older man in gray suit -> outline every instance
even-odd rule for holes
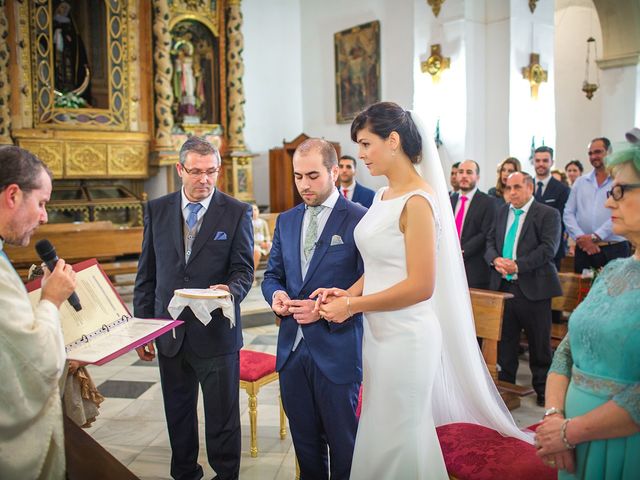
[[[534,186],[532,177],[526,173],[516,172],[509,176],[505,190],[506,198],[510,203],[503,206],[497,211],[495,225],[488,237],[485,258],[493,267],[490,282],[491,289],[511,293],[515,296],[505,303],[502,336],[498,350],[498,361],[501,367],[498,379],[515,383],[518,364],[518,349],[521,329],[525,331],[529,343],[530,357],[529,362],[532,375],[532,383],[537,395],[537,404],[543,406],[546,377],[552,358],[550,342],[551,316],[551,298],[562,294],[557,271],[553,260],[560,241],[561,224],[559,212],[555,209],[534,201],[533,192]]]

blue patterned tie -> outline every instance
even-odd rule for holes
[[[194,228],[197,223],[197,218],[198,212],[204,207],[199,203],[189,203],[187,206],[189,213],[186,220],[186,223],[190,230]]]
[[[502,254],[503,258],[509,259],[513,259],[513,253],[519,222],[520,217],[524,211],[521,209],[515,209],[511,208],[514,214],[514,220],[508,231],[504,241]],[[511,274],[506,275],[506,280],[512,281],[513,275]]]

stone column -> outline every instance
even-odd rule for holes
[[[8,80],[9,58],[9,50],[7,38],[8,36],[8,22],[5,10],[5,0],[0,0],[0,145],[13,143],[10,136],[11,119],[9,102],[10,92],[10,88]]]

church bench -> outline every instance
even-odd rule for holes
[[[551,333],[551,343],[553,350],[557,347],[567,333],[568,327],[568,318],[586,295],[592,279],[584,279],[580,274],[565,272],[560,272],[559,277],[563,294],[552,299],[552,309],[563,312],[563,323],[556,323],[552,324]]]
[[[513,294],[471,288],[470,292],[476,331],[476,336],[482,339],[482,354],[487,366],[500,394],[508,408],[512,410],[520,406],[520,397],[533,393],[533,388],[518,385],[498,380],[497,361],[498,343],[501,338],[502,325],[505,301],[513,297]]]
[[[108,221],[43,225],[35,232],[28,247],[13,247],[5,244],[5,251],[23,280],[26,280],[29,268],[33,264],[42,263],[33,246],[41,239],[48,239],[55,248],[59,257],[70,263],[74,263],[91,258],[97,258],[104,270],[112,279],[115,275],[135,273],[137,269],[137,258],[141,252],[143,227],[123,227],[117,226]]]

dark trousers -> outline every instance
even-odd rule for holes
[[[626,241],[619,242],[609,245],[601,246],[599,253],[592,255],[587,254],[585,251],[576,246],[575,253],[575,273],[582,273],[583,269],[589,269],[591,268],[598,269],[604,266],[610,261],[617,258],[625,258],[631,255],[630,243]]]
[[[552,356],[550,341],[551,321],[551,299],[532,301],[525,297],[517,284],[503,280],[500,287],[500,291],[511,293],[515,296],[505,302],[501,340],[498,345],[498,362],[501,368],[498,379],[512,383],[515,383],[518,366],[518,352],[520,340],[520,332],[524,329],[529,345],[529,363],[532,375],[532,386],[538,395],[544,395],[547,374],[551,364]]]
[[[356,411],[358,400],[359,383],[339,384],[332,383],[320,370],[311,355],[304,338],[279,372],[282,403],[289,420],[292,438],[301,473],[301,480],[327,480],[329,476],[328,457],[330,453],[330,462],[331,480],[348,480],[350,472],[357,425]]]
[[[225,480],[238,479],[240,466],[241,446],[241,434],[239,404],[239,352],[208,358],[200,358],[191,350],[186,339],[176,357],[158,356],[165,412],[172,451],[171,468],[171,476],[177,480],[196,480],[203,477],[203,469],[197,462],[199,447],[197,405],[199,385],[202,389],[205,418],[205,434],[207,455],[209,463],[219,478]]]

